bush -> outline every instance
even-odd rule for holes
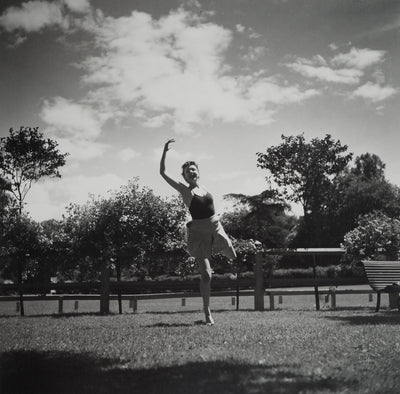
[[[390,259],[397,260],[400,247],[400,220],[386,216],[385,214],[379,211],[376,211],[359,217],[358,222],[358,226],[344,236],[344,242],[342,245],[346,250],[348,260],[360,261],[362,259]]]

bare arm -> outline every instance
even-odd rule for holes
[[[170,149],[169,144],[175,142],[172,138],[165,143],[160,163],[160,172],[161,176],[165,179],[167,183],[175,189],[180,192],[182,192],[182,187],[183,185],[167,175],[165,171],[166,167],[165,165],[166,155],[167,151]]]

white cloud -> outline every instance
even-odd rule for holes
[[[240,24],[236,24],[235,27],[237,32],[241,33],[245,31],[245,27],[244,26]]]
[[[56,97],[51,100],[45,100],[41,111],[40,116],[46,123],[57,130],[61,135],[65,135],[73,137],[92,139],[98,137],[101,132],[101,127],[107,119],[109,115],[100,114],[88,105],[76,103],[70,100],[60,97]]]
[[[86,18],[82,19],[77,15],[71,15],[70,12],[84,16],[91,13],[91,8],[89,0],[68,0],[50,1],[34,0],[22,3],[20,7],[8,7],[0,17],[0,24],[6,31],[11,32],[15,30],[23,31],[27,33],[36,32],[40,31],[45,28],[52,27],[60,28],[66,32],[76,25],[89,22]]]
[[[205,22],[194,14],[179,9],[158,20],[143,12],[133,12],[130,16],[117,18],[108,17],[99,25],[91,30],[96,37],[102,51],[101,56],[88,57],[83,63],[83,67],[86,71],[83,79],[92,89],[92,96],[102,103],[116,102],[132,113],[137,113],[139,107],[143,124],[150,127],[159,127],[169,122],[176,132],[183,134],[192,132],[194,125],[218,119],[227,122],[239,121],[253,124],[266,124],[272,121],[272,115],[277,109],[269,107],[271,103],[282,105],[292,102],[292,97],[286,103],[282,94],[280,100],[258,94],[256,98],[250,96],[257,86],[257,79],[247,79],[240,76],[231,76],[225,62],[225,54],[232,41],[232,32],[215,24]],[[311,97],[310,90],[298,95],[296,101]],[[276,91],[287,88],[276,83]],[[260,51],[258,47],[254,53],[257,57]]]
[[[60,3],[56,2],[52,3],[44,1],[38,1],[36,0],[23,3],[20,8],[16,7],[9,7],[0,17],[0,24],[6,31],[11,31],[19,29],[28,32],[33,32],[38,31],[45,27],[52,26],[57,26],[66,27],[68,23],[62,13],[62,8]]]
[[[286,66],[296,72],[306,77],[328,82],[347,84],[351,85],[360,83],[361,79],[365,74],[367,68],[378,65],[384,62],[386,51],[366,49],[368,48],[361,49],[353,47],[346,53],[340,53],[334,56],[330,59],[324,59],[321,55],[317,55],[310,59],[302,58],[297,58],[295,62],[287,63]],[[333,50],[337,49],[336,45],[331,44],[329,49]]]
[[[27,209],[35,220],[41,221],[51,218],[55,218],[60,219],[63,213],[65,213],[65,207],[71,203],[83,204],[88,200],[90,194],[106,196],[109,191],[118,189],[127,182],[127,181],[114,174],[104,174],[102,175],[93,177],[80,175],[46,180],[42,182],[34,184],[30,192],[27,196]]]
[[[89,11],[90,9],[90,1],[88,0],[63,0],[63,2],[71,11],[79,13],[85,13]]]
[[[242,75],[232,75],[225,58],[233,38],[232,31],[214,23],[205,20],[206,14],[198,15],[180,8],[157,20],[147,13],[134,11],[131,15],[119,17],[104,17],[90,9],[87,0],[64,0],[56,3],[33,1],[35,10],[42,8],[48,10],[52,7],[57,11],[58,18],[47,17],[33,27],[23,26],[29,31],[36,31],[53,23],[61,26],[67,19],[74,29],[81,28],[93,35],[94,43],[100,54],[88,57],[79,65],[83,71],[82,80],[90,90],[85,98],[91,105],[76,104],[60,98],[45,102],[41,117],[63,137],[68,134],[82,140],[93,140],[99,135],[105,119],[99,115],[105,111],[106,116],[117,120],[125,116],[140,114],[139,120],[147,127],[159,127],[168,124],[179,134],[193,133],[195,126],[216,120],[227,122],[237,121],[251,124],[264,125],[273,121],[273,115],[281,106],[313,97],[317,92],[310,90],[302,91],[299,86],[281,86],[278,81],[272,81],[266,86],[260,74],[249,77]],[[265,47],[252,47],[248,57],[250,61],[254,61],[265,52]],[[86,13],[81,19],[75,15],[64,18],[67,10]],[[26,6],[13,10],[27,18]],[[93,108],[102,108],[101,112]],[[278,93],[278,98],[273,97]]]
[[[126,148],[121,150],[118,156],[122,161],[128,161],[141,155],[140,153],[130,148]]]
[[[398,93],[398,89],[396,89],[390,86],[383,86],[370,82],[368,82],[363,85],[359,87],[352,93],[351,98],[357,98],[357,97],[372,101],[374,103],[382,101],[391,97]]]
[[[248,52],[243,56],[244,60],[252,62],[257,60],[261,57],[266,53],[266,48],[263,46],[254,46],[256,47],[251,46],[248,48]]]
[[[61,97],[56,97],[51,100],[45,100],[40,115],[42,119],[48,126],[45,131],[50,136],[55,137],[63,151],[70,153],[71,158],[78,160],[85,160],[101,156],[107,148],[107,145],[94,141],[101,135],[102,127],[109,116],[105,112],[100,113],[88,105],[84,104],[76,103]]]
[[[383,62],[386,52],[381,50],[372,50],[367,48],[363,49],[352,47],[348,53],[342,53],[338,54],[332,58],[331,63],[335,66],[341,66],[358,69],[362,70],[373,65],[379,64]]]
[[[249,97],[250,101],[254,101],[254,106],[258,102],[266,102],[280,105],[300,102],[320,94],[320,92],[314,89],[302,90],[296,86],[280,86],[272,80],[267,78],[265,78],[258,81],[251,86],[249,90]]]
[[[293,63],[286,64],[286,66],[295,71],[306,77],[310,78],[314,78],[323,81],[338,83],[349,84],[355,84],[359,83],[360,79],[363,75],[362,71],[357,69],[347,68],[334,69],[330,67],[326,66],[316,66],[312,64],[308,64],[302,59],[298,59],[297,62]]]
[[[199,162],[207,161],[213,159],[213,156],[207,153],[196,154],[190,151],[181,152],[176,150],[172,148],[168,152],[168,160],[178,162],[182,164],[186,161],[191,160]],[[153,157],[154,161],[158,161],[159,163],[162,153],[162,148],[158,148],[153,150]]]

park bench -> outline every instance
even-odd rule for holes
[[[362,261],[369,284],[373,290],[377,292],[377,297],[376,312],[378,312],[380,308],[381,297],[381,293],[400,293],[400,261],[373,261],[364,260]],[[397,305],[400,312],[400,298],[397,297]]]

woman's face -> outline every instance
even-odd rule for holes
[[[183,171],[183,176],[184,178],[189,184],[197,182],[199,178],[199,172],[197,167],[195,166],[197,165],[192,165],[185,167]]]

